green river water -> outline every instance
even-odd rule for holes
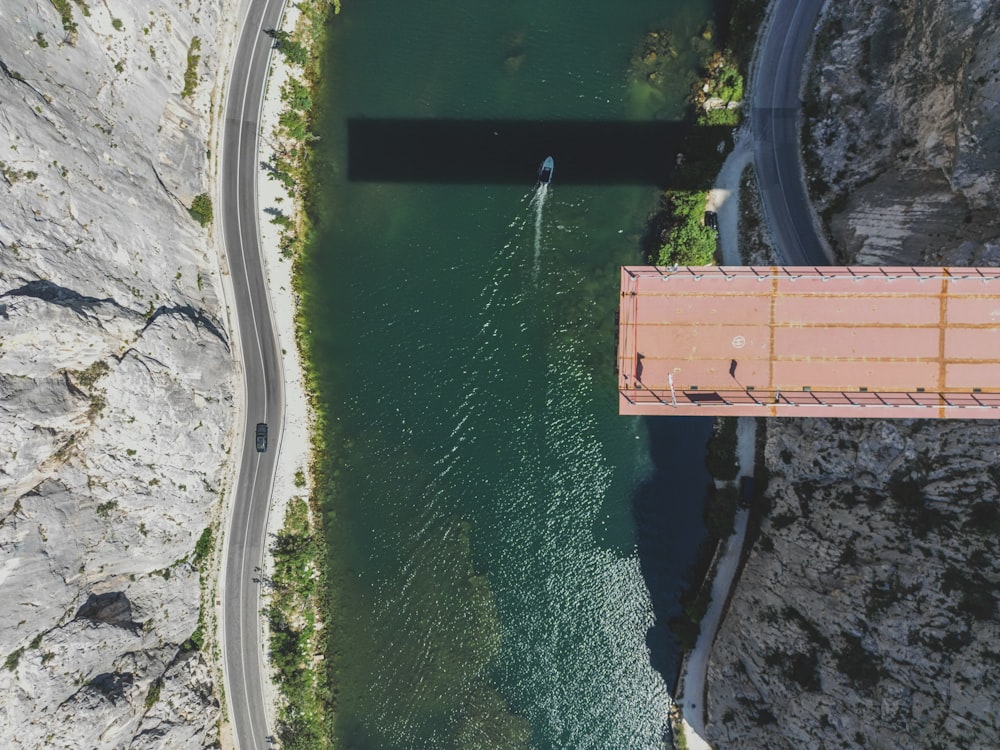
[[[336,740],[340,748],[578,748],[647,750],[661,746],[677,653],[662,621],[676,610],[684,575],[705,535],[700,516],[707,476],[702,464],[710,423],[702,420],[642,420],[618,416],[613,365],[619,264],[640,262],[639,242],[658,193],[650,186],[560,185],[558,155],[553,185],[539,192],[529,171],[520,185],[348,181],[346,117],[621,121],[679,117],[698,62],[697,38],[711,13],[706,0],[508,0],[504,2],[346,0],[332,27],[323,83],[319,227],[306,266],[306,305],[323,399],[328,404],[331,452],[326,510],[333,604],[331,663],[337,688]],[[650,29],[667,29],[678,54],[669,83],[660,89],[626,79],[630,61]]]

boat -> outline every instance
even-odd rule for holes
[[[538,179],[540,184],[547,184],[551,181],[554,169],[554,159],[550,156],[545,158],[539,170],[539,175]]]

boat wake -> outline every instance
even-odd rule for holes
[[[534,254],[532,272],[533,280],[537,280],[540,267],[541,247],[543,213],[549,186],[547,183],[540,183],[531,201],[534,206],[535,213]]]

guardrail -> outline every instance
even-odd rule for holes
[[[854,407],[902,407],[996,409],[1000,408],[1000,392],[985,392],[978,388],[967,392],[934,392],[917,389],[910,392],[842,391],[817,391],[806,389],[793,391],[744,389],[722,390],[702,390],[694,388],[657,389],[635,388],[620,388],[618,393],[632,404],[661,404],[666,408],[681,406],[748,406],[771,407],[777,405],[796,407],[796,406],[849,408]]]

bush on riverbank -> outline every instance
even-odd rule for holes
[[[689,651],[694,648],[700,633],[701,623],[711,601],[711,583],[706,580],[693,595],[690,590],[681,597],[682,612],[671,619],[669,625],[672,633],[677,641],[679,648],[683,651]]]
[[[741,117],[741,104],[744,92],[744,77],[728,51],[716,51],[706,62],[703,76],[696,86],[692,95],[692,102],[697,113],[697,122],[699,126],[724,126],[735,127],[739,125]]]
[[[710,535],[716,539],[724,539],[732,535],[735,529],[735,515],[737,510],[739,493],[735,487],[727,486],[713,489],[708,498],[703,515],[705,525]]]
[[[713,262],[716,245],[716,232],[703,224],[707,195],[706,191],[669,193],[664,199],[669,204],[667,224],[671,227],[661,235],[664,241],[656,261],[660,265],[708,265]]]
[[[318,637],[317,616],[321,609],[320,569],[318,563],[322,558],[322,541],[311,521],[308,503],[303,498],[295,498],[288,504],[283,527],[272,548],[274,570],[270,585],[270,602],[267,612],[270,634],[271,660],[285,700],[279,711],[277,733],[284,748],[319,749],[330,746],[325,718],[326,691],[323,670],[314,669],[314,661],[321,657],[323,640]]]
[[[726,481],[735,480],[739,471],[739,466],[736,455],[737,437],[737,418],[731,417],[718,418],[713,435],[709,441],[706,465],[711,475],[716,479]]]
[[[678,161],[670,182],[674,185],[663,193],[659,209],[652,219],[645,252],[650,262],[662,265],[709,265],[714,263],[717,244],[717,233],[703,224],[709,190],[717,176],[732,145],[731,132],[740,124],[747,63],[742,54],[749,56],[753,46],[745,40],[745,32],[734,28],[735,23],[745,24],[747,18],[757,18],[758,0],[747,0],[746,8],[736,7],[727,38],[739,41],[741,53],[734,53],[730,48],[720,46],[705,57],[699,79],[693,84],[687,121],[695,123],[680,146]],[[705,39],[716,39],[709,32]]]
[[[732,12],[725,38],[725,45],[731,52],[731,57],[737,64],[742,75],[746,78],[749,74],[749,66],[760,27],[765,17],[768,0],[737,0]]]

